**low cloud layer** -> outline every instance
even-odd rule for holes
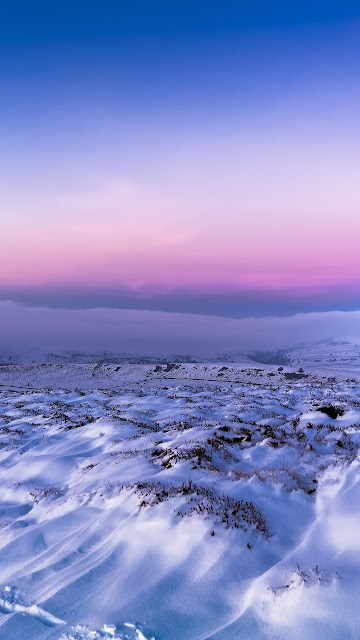
[[[0,350],[17,353],[32,349],[56,352],[67,350],[95,353],[105,351],[120,353],[152,355],[180,354],[203,355],[216,355],[227,352],[241,352],[259,349],[287,348],[311,341],[348,336],[360,336],[360,311],[301,314],[285,318],[274,317],[237,319],[147,311],[108,309],[75,310],[28,307],[11,302],[0,302]]]

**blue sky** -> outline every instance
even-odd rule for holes
[[[14,2],[2,7],[0,26],[0,131],[3,153],[0,162],[0,202],[3,248],[0,258],[0,299],[10,298],[34,304],[120,307],[218,314],[240,317],[250,314],[291,314],[299,311],[359,308],[360,280],[357,241],[360,230],[358,175],[360,148],[359,116],[360,8],[356,2],[117,2]]]

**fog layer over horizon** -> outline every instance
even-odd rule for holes
[[[211,356],[223,353],[233,353],[272,349],[284,349],[313,341],[350,336],[360,337],[360,311],[344,312],[340,311],[300,314],[288,317],[270,317],[235,319],[219,317],[149,311],[110,309],[69,310],[40,307],[28,307],[9,301],[0,303],[0,350],[9,353],[20,353],[34,348],[43,351],[60,352],[70,350],[88,353],[111,352],[144,355],[160,355],[183,354]]]

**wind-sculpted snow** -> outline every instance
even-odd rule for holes
[[[94,389],[94,364],[83,370],[78,384],[54,386],[54,370],[47,368],[48,384],[36,390],[35,381],[44,378],[44,368],[39,365],[29,388],[29,368],[16,368],[18,378],[0,390],[0,637],[5,639],[110,640],[165,640],[311,639],[355,638],[360,625],[358,573],[360,569],[360,404],[358,380],[305,373],[294,378],[276,367],[180,364],[173,366],[127,365],[109,370],[110,388]],[[71,382],[79,369],[67,365]]]
[[[123,631],[113,625],[108,625],[104,624],[99,630],[91,630],[85,626],[81,625],[77,625],[71,628],[70,632],[62,635],[60,640],[155,640],[152,638],[147,638],[140,629],[134,624],[125,622],[123,626]]]

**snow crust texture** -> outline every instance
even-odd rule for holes
[[[32,639],[82,640],[237,640],[241,638],[289,640],[339,640],[357,638],[360,625],[360,461],[360,404],[358,376],[329,375],[329,371],[296,372],[285,366],[199,364],[101,366],[103,388],[97,388],[99,365],[15,365],[0,373],[0,514],[0,638],[6,640]]]

